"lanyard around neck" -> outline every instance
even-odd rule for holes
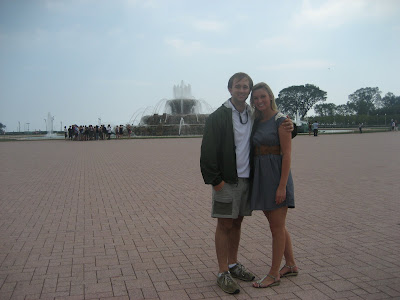
[[[236,112],[237,111],[239,115],[239,117],[240,123],[244,125],[248,123],[249,118],[247,109],[246,108],[245,106],[246,117],[246,121],[244,123],[241,116],[241,114],[236,108],[236,107],[230,99],[230,102],[234,108]]]

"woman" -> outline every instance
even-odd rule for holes
[[[278,111],[273,94],[269,86],[264,83],[258,83],[253,87],[250,101],[252,106],[255,110],[254,116],[255,120],[251,139],[253,156],[253,184],[251,202],[251,208],[254,210],[262,210],[267,217],[272,235],[272,264],[268,273],[258,281],[253,283],[253,287],[258,288],[266,288],[279,285],[282,277],[296,276],[298,273],[298,269],[295,263],[290,236],[286,228],[285,223],[288,208],[294,208],[294,193],[293,182],[290,170],[291,158],[291,133],[285,130],[281,124],[287,118]],[[286,262],[283,268],[279,270],[284,255]]]

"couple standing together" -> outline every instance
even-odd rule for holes
[[[253,281],[256,277],[237,260],[243,216],[251,216],[253,210],[262,210],[267,217],[272,235],[272,263],[269,271],[264,277],[252,284],[256,288],[265,288],[280,285],[280,278],[298,275],[298,269],[295,263],[290,236],[286,228],[285,223],[288,208],[294,208],[294,188],[290,170],[291,158],[291,142],[293,127],[292,121],[278,111],[272,91],[266,83],[259,83],[254,86],[251,77],[244,73],[236,73],[228,80],[228,89],[232,97],[208,117],[205,127],[201,148],[201,156],[200,160],[201,170],[205,184],[212,184],[212,217],[217,218],[217,226],[215,234],[215,244],[219,270],[217,283],[225,293],[235,294],[240,292],[240,287],[233,278],[245,281]],[[283,256],[285,257],[285,265],[280,269]],[[251,92],[250,107],[246,101]]]

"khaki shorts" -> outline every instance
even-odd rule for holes
[[[216,191],[212,187],[212,209],[211,216],[214,218],[227,218],[236,219],[240,216],[251,216],[252,212],[250,208],[250,199],[249,195],[250,187],[249,179],[245,178],[238,178],[238,184],[233,184],[225,183],[223,187],[220,191]]]

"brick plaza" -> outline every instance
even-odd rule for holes
[[[288,212],[287,225],[292,236],[294,251],[300,271],[299,277],[283,279],[280,286],[268,289],[253,289],[251,283],[239,282],[242,291],[234,296],[223,293],[216,284],[217,265],[214,244],[215,220],[210,217],[210,187],[204,185],[199,168],[201,138],[145,139],[75,142],[61,140],[0,142],[0,299],[283,299],[400,299],[400,133],[382,133],[310,136],[298,136],[293,141],[292,170],[295,186],[296,208]],[[244,220],[239,256],[241,262],[259,277],[266,275],[271,261],[271,237],[266,218],[258,211]]]

